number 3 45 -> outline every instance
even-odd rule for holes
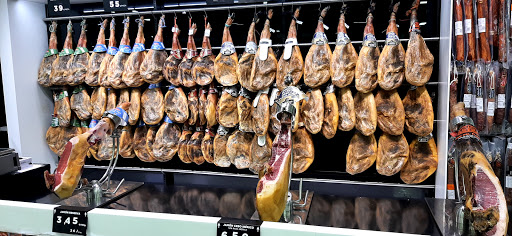
[[[57,223],[61,224],[62,222],[65,226],[67,224],[71,224],[75,225],[78,224],[78,217],[67,217],[64,221],[63,223],[62,220],[62,216],[57,216]]]

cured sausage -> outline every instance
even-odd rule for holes
[[[489,44],[489,38],[488,33],[489,35],[488,22],[489,18],[488,17],[488,1],[479,0],[476,1],[477,5],[477,15],[478,19],[477,23],[478,27],[477,26],[479,36],[478,38],[479,58],[486,62],[491,62],[491,54]]]
[[[464,61],[464,38],[463,31],[464,33],[463,19],[463,15],[462,0],[455,0],[454,3],[454,11],[455,23],[454,28],[456,40],[455,39],[456,60],[459,61]]]
[[[467,55],[466,59],[469,61],[476,61],[477,58],[476,51],[477,50],[475,34],[473,16],[473,0],[464,0],[464,11],[465,15],[464,26],[464,33],[466,34],[467,46]]]

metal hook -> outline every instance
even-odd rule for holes
[[[205,18],[209,18],[208,17],[206,10],[203,10],[205,15],[204,16]]]
[[[177,16],[176,11],[173,11],[175,18],[176,20]]]
[[[188,11],[189,15],[189,18],[192,19],[192,16],[190,11]]]

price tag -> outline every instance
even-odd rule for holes
[[[466,108],[471,108],[471,103],[472,95],[470,94],[464,94],[463,103],[464,101],[465,107]]]
[[[68,206],[59,206],[54,209],[53,220],[53,225],[52,232],[79,235],[86,235],[87,225],[87,212],[93,208],[76,207]]]
[[[487,116],[494,116],[495,104],[495,102],[490,102],[489,100],[487,107],[488,108],[487,111]]]
[[[464,22],[465,32],[466,34],[470,34],[472,31],[472,20],[470,19],[465,19]]]
[[[48,16],[67,16],[71,15],[70,2],[70,0],[49,0],[48,3],[48,9],[47,7]]]
[[[478,22],[478,32],[481,33],[485,33],[486,31],[486,18],[479,18],[477,24]]]
[[[476,106],[477,112],[482,112],[484,111],[483,102],[483,98],[476,98]]]
[[[260,236],[260,227],[263,221],[249,220],[235,219],[227,218],[221,218],[217,224],[217,236]]]
[[[128,0],[103,0],[103,3],[105,11],[111,12],[114,11],[127,11],[128,9]]]
[[[455,34],[456,36],[463,35],[463,26],[462,21],[456,21],[455,24]]]
[[[502,109],[506,107],[506,98],[505,94],[498,94],[498,100],[497,98],[498,103],[497,107],[498,109]]]

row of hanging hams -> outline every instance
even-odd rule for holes
[[[41,64],[38,80],[42,86],[87,84],[91,86],[101,86],[119,89],[130,87],[138,87],[145,83],[154,84],[160,82],[164,79],[176,86],[193,87],[197,85],[205,86],[211,83],[214,79],[223,86],[232,86],[239,83],[250,91],[264,90],[276,82],[279,89],[284,89],[284,76],[290,73],[293,78],[291,85],[297,85],[303,76],[305,85],[316,88],[330,81],[339,88],[350,85],[355,78],[355,88],[362,92],[372,91],[379,85],[382,89],[389,90],[398,88],[405,80],[414,86],[423,86],[431,77],[434,59],[420,34],[416,11],[417,5],[412,7],[409,45],[406,52],[399,40],[396,22],[396,13],[399,4],[395,4],[387,30],[386,43],[382,51],[378,49],[373,27],[373,7],[369,10],[365,27],[363,45],[358,55],[347,34],[345,19],[346,5],[341,9],[335,50],[331,52],[324,30],[324,20],[329,7],[322,10],[311,46],[304,60],[297,44],[296,20],[299,16],[300,8],[296,8],[289,30],[284,52],[278,61],[272,48],[270,25],[273,11],[269,9],[258,47],[254,28],[258,18],[254,18],[249,30],[245,51],[239,61],[229,29],[233,21],[232,14],[228,18],[224,27],[221,51],[217,56],[213,55],[209,39],[212,28],[205,17],[205,29],[201,53],[198,55],[193,36],[198,29],[190,17],[189,24],[187,50],[184,56],[178,40],[180,30],[175,20],[173,30],[173,42],[171,51],[169,56],[163,44],[162,30],[165,25],[165,15],[160,18],[158,30],[151,48],[146,53],[143,29],[144,23],[143,17],[137,19],[138,33],[132,50],[128,33],[130,23],[128,17],[123,21],[124,31],[118,50],[115,37],[115,21],[111,20],[109,47],[105,47],[105,30],[107,19],[102,22],[96,46],[90,56],[85,46],[87,41],[85,32],[86,24],[82,22],[82,29],[76,50],[72,50],[72,26],[70,21],[63,50],[57,54],[55,28],[55,21],[50,28],[50,46]]]

